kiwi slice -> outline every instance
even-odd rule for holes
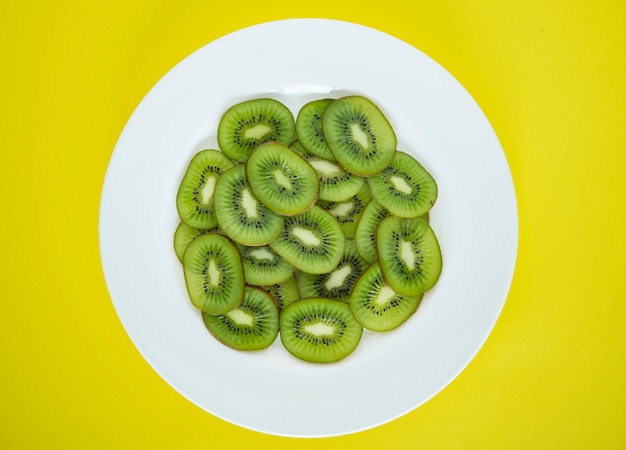
[[[365,183],[365,178],[347,172],[335,161],[331,161],[315,155],[302,147],[299,141],[295,141],[290,147],[301,155],[314,169],[317,173],[320,185],[319,195],[319,199],[327,201],[343,201],[355,195],[362,187]]]
[[[202,229],[198,229],[191,227],[183,222],[180,222],[175,231],[174,236],[174,247],[177,258],[182,262],[184,253],[187,247],[192,240],[198,236],[212,232],[213,230]]]
[[[326,142],[336,159],[347,171],[360,175],[370,176],[383,170],[391,161],[395,153],[397,141],[395,133],[387,119],[377,106],[370,100],[361,96],[348,96],[336,100],[327,106],[322,118],[322,127]]]
[[[326,108],[333,100],[328,98],[324,99],[314,100],[304,105],[298,113],[296,120],[296,133],[302,145],[313,154],[325,159],[334,161],[335,158],[325,141],[322,129],[322,115]]]
[[[365,328],[377,332],[389,331],[398,327],[406,321],[417,309],[424,294],[409,297],[398,294],[385,280],[378,263],[373,263],[361,276],[356,283],[349,299],[350,308],[355,319]]]
[[[239,245],[239,249],[242,259],[245,278],[246,283],[253,285],[264,285],[280,283],[284,281],[292,275],[294,271],[294,267],[283,259],[268,246],[255,246],[255,247]]]
[[[305,272],[317,274],[331,271],[336,267],[343,254],[345,243],[345,238],[338,222],[328,213],[319,207],[315,206],[304,213],[296,216],[287,216],[282,231],[276,240],[270,244],[272,249],[295,267]]]
[[[266,143],[253,150],[246,164],[246,173],[251,188],[256,197],[275,213],[286,215],[295,215],[303,212],[312,206],[318,198],[319,188],[319,182],[317,174],[311,165],[297,153],[284,145],[276,143]]]
[[[217,136],[219,147],[232,161],[245,162],[253,148],[263,143],[273,141],[283,143],[287,145],[295,139],[295,121],[292,113],[285,105],[275,99],[264,98],[247,101],[234,105],[225,112],[218,125]]]
[[[354,318],[347,303],[335,300],[322,298],[307,298],[295,302],[284,309],[280,316],[280,338],[286,350],[299,359],[310,362],[319,363],[330,363],[344,359],[356,349],[362,336],[363,328]]]
[[[366,205],[368,204],[372,197],[369,187],[365,184],[357,194],[345,200],[339,202],[319,201],[316,204],[328,212],[336,218],[342,228],[346,238],[351,238],[354,236],[356,225],[364,210]]]
[[[437,185],[434,179],[418,161],[409,154],[397,151],[390,164],[379,173],[367,179],[373,196],[379,203],[393,214],[400,217],[411,218],[418,217],[428,212],[434,204],[437,198]]]
[[[217,225],[214,209],[214,191],[218,179],[225,171],[234,165],[228,157],[218,150],[207,149],[196,153],[192,159],[180,184],[176,199],[176,205],[181,221],[192,227],[200,229],[211,229]]]
[[[371,263],[378,259],[376,248],[376,232],[379,225],[384,219],[391,216],[391,213],[380,205],[375,199],[371,199],[365,207],[357,223],[354,235],[355,245],[357,250],[360,255],[366,262]]]
[[[202,317],[207,329],[214,337],[227,346],[239,350],[248,351],[265,349],[275,341],[279,330],[279,315],[278,308],[273,299],[268,293],[260,289],[246,286],[243,299],[238,307],[224,314],[216,315],[203,313]]]
[[[210,314],[223,314],[237,307],[242,300],[244,289],[244,274],[240,254],[236,246],[227,238],[218,234],[210,233],[195,238],[188,246],[183,257],[183,268],[186,285],[191,302],[199,309]]]
[[[223,232],[233,240],[243,245],[258,246],[265,245],[271,242],[280,234],[284,224],[283,216],[275,214],[256,198],[249,185],[246,176],[246,170],[244,165],[237,165],[226,171],[220,178],[216,186],[214,197],[214,203],[217,221]]]
[[[346,240],[344,253],[335,269],[327,273],[321,274],[311,274],[303,272],[299,274],[298,283],[301,297],[320,297],[331,298],[347,302],[351,291],[356,282],[367,267],[367,263],[358,255],[352,240]]]
[[[286,280],[280,283],[269,285],[259,286],[264,290],[268,292],[274,299],[278,307],[279,312],[283,310],[288,306],[301,298],[299,291],[298,284],[295,274],[293,274]]]
[[[427,221],[421,218],[411,219],[390,216],[382,221],[378,228],[376,237],[377,251],[382,272],[386,280],[395,292],[407,296],[416,296],[432,288],[438,279],[442,269],[442,258],[438,241],[432,229]]]

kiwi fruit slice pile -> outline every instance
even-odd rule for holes
[[[323,98],[305,103],[295,115],[282,103],[272,98],[257,98],[238,103],[225,110],[216,128],[218,149],[203,149],[193,156],[181,180],[176,199],[179,222],[173,240],[175,256],[180,260],[190,302],[196,307],[209,334],[228,347],[246,352],[267,349],[280,337],[281,345],[294,357],[312,363],[330,363],[340,361],[355,351],[365,330],[385,333],[402,325],[417,310],[426,291],[436,285],[443,266],[439,242],[427,219],[438,195],[437,184],[428,171],[409,153],[398,151],[395,131],[381,109],[365,96],[353,95],[335,99]]]

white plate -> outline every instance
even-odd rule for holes
[[[384,33],[353,24],[328,20],[299,19],[267,23],[234,32],[200,49],[173,68],[145,97],[126,125],[111,158],[103,189],[100,208],[100,250],[105,277],[114,306],[133,343],[158,374],[191,402],[226,421],[269,434],[304,437],[334,436],[378,426],[415,409],[442,389],[462,371],[484,343],[503,307],[513,274],[517,248],[517,208],[512,179],[502,148],[486,117],[464,88],[443,68],[415,48]],[[399,329],[386,333],[365,333],[357,350],[345,360],[331,365],[314,365],[292,358],[278,340],[267,350],[254,353],[237,352],[220,344],[209,334],[187,296],[181,267],[173,252],[172,238],[178,222],[174,196],[191,155],[203,148],[215,147],[218,120],[227,107],[249,98],[267,96],[281,100],[295,112],[307,101],[326,96],[336,97],[358,92],[372,99],[384,111],[398,135],[398,149],[412,153],[432,174],[439,185],[439,198],[431,213],[431,222],[442,247],[444,269],[436,287],[426,294],[418,312]]]

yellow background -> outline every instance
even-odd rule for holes
[[[0,162],[2,258],[0,292],[0,449],[268,449],[283,448],[322,449],[359,448],[408,449],[626,449],[626,2],[622,0],[571,1],[463,1],[421,0],[402,2],[316,0],[311,2],[241,0],[237,2],[136,0],[93,2],[24,0],[0,2]],[[383,426],[349,436],[315,440],[297,440],[264,435],[231,425],[197,408],[170,388],[139,355],[119,322],[108,295],[100,264],[97,229],[100,193],[110,155],[126,121],[153,85],[174,65],[200,47],[225,34],[260,22],[295,17],[316,17],[342,19],[374,27],[405,40],[437,60],[461,82],[483,108],[500,139],[511,168],[518,199],[520,235],[516,271],[505,308],[488,341],[466,370],[440,394],[410,414]]]

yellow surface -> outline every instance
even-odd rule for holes
[[[310,2],[242,0],[238,2],[136,0],[95,2],[3,1],[0,6],[0,158],[2,261],[0,291],[0,449],[342,449],[346,448],[427,449],[626,449],[626,6],[625,0],[563,1],[349,1],[321,0]],[[517,268],[505,309],[488,341],[466,370],[440,394],[410,414],[378,428],[353,435],[319,440],[298,440],[262,435],[224,422],[195,407],[166,384],[139,355],[120,324],[107,293],[99,259],[97,226],[100,192],[109,158],[122,128],[141,99],[170,68],[199,47],[227,33],[261,22],[291,17],[317,17],[341,19],[374,27],[407,41],[437,60],[466,87],[487,114],[506,152],[518,195],[520,234]]]

